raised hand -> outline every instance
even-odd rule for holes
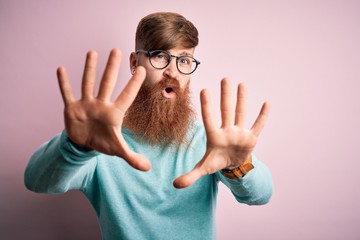
[[[146,73],[144,68],[138,67],[132,77],[113,103],[111,99],[112,93],[117,81],[118,74],[121,58],[121,52],[117,49],[113,49],[110,54],[101,81],[98,95],[94,97],[94,92],[96,77],[97,53],[93,51],[88,52],[83,75],[81,91],[82,93],[81,99],[77,100],[74,98],[65,68],[59,67],[57,71],[58,79],[61,92],[65,106],[64,113],[65,127],[68,135],[72,142],[82,147],[89,149],[93,149],[109,155],[115,155],[123,158],[132,166],[137,169],[145,171],[149,170],[151,166],[150,162],[143,156],[130,150],[121,133],[121,128],[125,113],[135,98],[145,78]]]
[[[221,112],[222,124],[220,128],[216,127],[215,121],[211,109],[210,98],[206,89],[201,92],[201,102],[202,116],[206,132],[207,140],[207,146],[205,154],[201,161],[195,166],[193,170],[177,178],[174,182],[175,188],[184,188],[191,185],[203,176],[214,173],[222,169],[229,167],[236,167],[241,165],[250,157],[257,142],[258,137],[266,121],[271,106],[265,101],[256,120],[250,129],[245,129],[246,107],[246,96],[244,84],[239,84],[238,86],[236,107],[234,111],[231,99],[231,89],[229,80],[225,78],[221,83]]]

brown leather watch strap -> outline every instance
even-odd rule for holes
[[[250,158],[246,160],[243,164],[238,167],[234,169],[225,169],[221,170],[221,173],[228,178],[233,179],[237,179],[244,176],[246,174],[254,168],[254,165],[253,167],[251,156],[250,157]]]

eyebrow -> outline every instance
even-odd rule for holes
[[[181,56],[189,56],[193,57],[193,55],[189,53],[184,51],[185,52],[182,52],[178,55]]]

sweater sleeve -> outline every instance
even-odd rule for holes
[[[25,186],[30,190],[35,192],[56,194],[63,193],[69,190],[84,190],[92,178],[96,165],[98,152],[94,151],[87,151],[79,149],[70,142],[68,138],[65,129],[63,132],[55,136],[54,138],[40,146],[31,157],[29,162],[25,170],[24,177]]]
[[[260,162],[253,154],[252,158],[252,162],[255,167],[243,177],[236,179],[230,179],[224,176],[221,172],[217,172],[216,175],[220,181],[224,183],[232,192],[237,201],[243,203],[250,205],[260,205],[265,204],[269,202],[272,195],[273,190],[273,186],[272,177],[270,172],[264,163]]]

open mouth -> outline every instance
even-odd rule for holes
[[[175,89],[172,87],[165,87],[162,91],[162,93],[163,97],[167,98],[171,98],[175,97],[176,93],[175,94]]]

